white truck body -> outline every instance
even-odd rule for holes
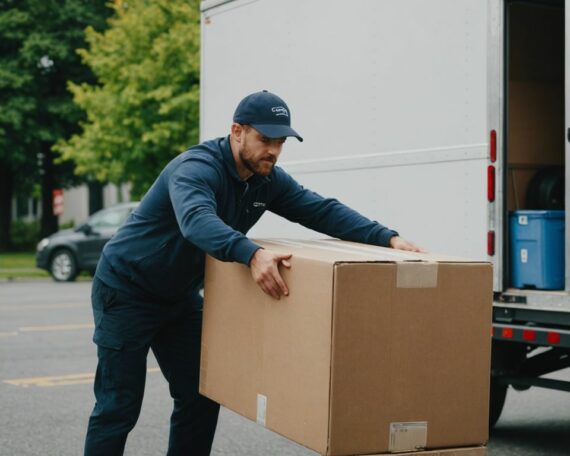
[[[508,292],[506,232],[507,226],[507,160],[505,150],[506,0],[206,0],[202,2],[201,140],[228,134],[234,108],[244,95],[266,88],[285,98],[292,112],[292,125],[306,139],[302,144],[289,138],[279,164],[306,187],[336,198],[371,218],[377,220],[430,251],[491,261],[494,265],[494,292]],[[318,235],[268,213],[250,233],[254,237],[314,237]],[[525,308],[550,308],[570,312],[570,279],[567,267],[565,290],[556,292],[511,291],[525,295]],[[488,166],[495,167],[495,201],[488,199]],[[497,132],[497,161],[490,160],[490,131]],[[488,250],[488,233],[494,234],[494,253]],[[570,245],[566,243],[566,264],[570,264]],[[496,304],[517,307],[518,302]]]
[[[493,262],[494,270],[493,348],[491,372],[490,423],[493,427],[501,414],[508,388],[525,389],[535,386],[570,392],[570,382],[543,376],[570,367],[570,267],[565,267],[564,289],[553,291],[512,288],[509,219],[510,211],[537,208],[527,197],[543,194],[531,186],[534,176],[554,168],[563,199],[567,210],[570,199],[569,180],[570,132],[567,121],[570,105],[570,34],[565,31],[570,21],[570,0],[203,0],[202,13],[201,140],[228,134],[234,108],[244,95],[267,88],[285,98],[292,112],[292,125],[306,141],[288,140],[279,164],[304,185],[326,196],[333,196],[367,216],[399,231],[401,235],[430,251]],[[250,234],[257,237],[322,237],[267,213]],[[570,266],[570,223],[565,223],[565,264]],[[560,195],[547,201],[560,205]]]

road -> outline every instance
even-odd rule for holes
[[[90,282],[59,284],[47,281],[30,282],[0,282],[0,456],[30,456],[34,455],[75,456],[81,454],[86,423],[93,404],[92,385],[96,359],[95,346],[90,342],[93,329],[89,298]],[[489,443],[489,456],[570,456],[570,394],[535,388],[525,392],[510,391],[504,413]],[[291,456],[317,456],[313,452],[291,442],[223,408],[221,414],[212,455],[257,456],[278,455]],[[167,385],[151,355],[144,404],[138,424],[129,437],[125,455],[164,455],[167,443],[170,402]],[[558,378],[570,380],[570,369],[558,374]]]

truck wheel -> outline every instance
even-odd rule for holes
[[[489,422],[489,429],[492,430],[496,424],[502,412],[505,403],[508,385],[504,384],[500,384],[496,379],[492,378],[490,385],[490,399]]]
[[[78,271],[75,258],[72,252],[66,249],[61,249],[54,253],[51,259],[49,267],[49,271],[55,281],[60,282],[70,282],[74,281],[79,271]]]
[[[502,341],[494,339],[492,343],[491,374],[490,382],[489,427],[490,431],[494,427],[498,420],[504,407],[508,385],[499,382],[499,378],[509,375],[517,375],[526,359],[526,346],[521,344],[517,344],[506,341]]]

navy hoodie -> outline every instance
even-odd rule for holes
[[[253,255],[260,247],[246,237],[248,231],[267,210],[312,229],[340,239],[388,247],[390,238],[398,233],[362,216],[335,199],[325,198],[303,187],[277,165],[267,177],[255,175],[243,182],[238,175],[228,136],[208,141],[193,147],[176,157],[166,166],[123,226],[105,246],[95,275],[109,286],[145,299],[173,303],[183,301],[199,306],[201,301],[198,294],[203,282],[205,253],[223,261],[233,261],[248,265]]]

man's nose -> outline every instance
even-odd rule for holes
[[[276,159],[279,157],[281,151],[282,145],[280,144],[271,144],[268,149],[268,153]]]

